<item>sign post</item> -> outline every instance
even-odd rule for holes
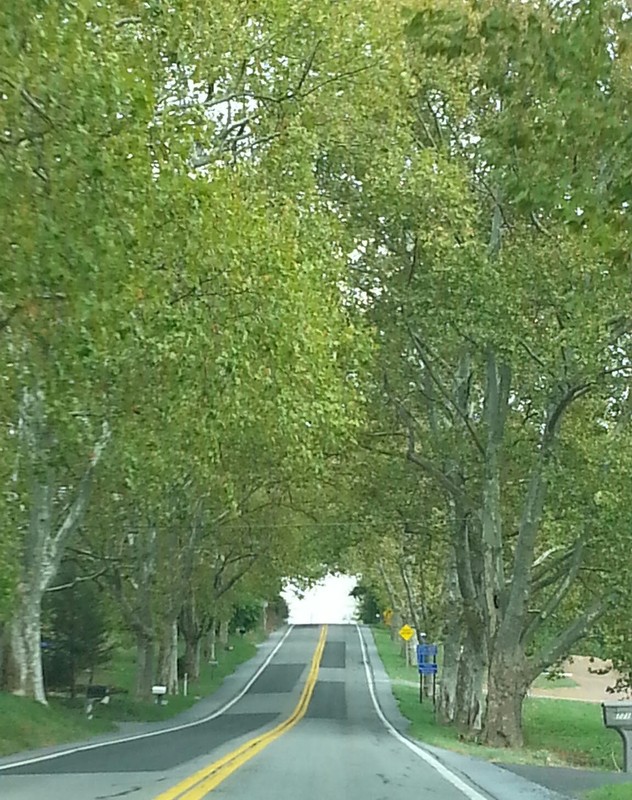
[[[400,628],[399,633],[400,637],[404,640],[405,644],[405,650],[406,666],[409,666],[410,663],[409,658],[409,652],[408,643],[415,634],[415,632],[412,627],[406,624]]]
[[[437,660],[438,646],[435,644],[424,644],[417,645],[417,661],[420,678],[420,691],[419,695],[420,703],[423,703],[424,683],[426,674],[433,677],[433,706],[436,706],[436,677],[438,670]]]

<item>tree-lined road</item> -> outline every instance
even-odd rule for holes
[[[228,800],[250,798],[261,800],[344,798],[348,800],[431,800],[487,800],[492,796],[442,766],[391,729],[374,704],[376,693],[388,716],[390,692],[368,634],[363,645],[356,626],[300,626],[291,629],[263,663],[258,675],[239,699],[213,720],[177,727],[171,731],[90,749],[69,750],[65,755],[18,765],[0,770],[0,796],[5,800],[104,800],[126,796],[138,800],[200,800],[214,791]],[[519,797],[548,797],[541,793]],[[504,793],[501,800],[514,800]]]

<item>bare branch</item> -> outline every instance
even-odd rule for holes
[[[538,674],[549,665],[557,663],[568,654],[569,650],[578,640],[582,638],[593,624],[603,616],[614,596],[596,599],[583,614],[579,616],[551,642],[534,655],[530,660],[534,676]]]
[[[533,210],[530,214],[531,219],[534,225],[540,233],[548,237],[552,235],[542,224],[537,217]]]
[[[425,135],[430,144],[433,149],[437,149],[437,143],[430,130],[419,108],[415,104],[415,112],[417,119],[422,127]]]
[[[421,360],[436,387],[437,387],[442,395],[463,421],[471,437],[476,448],[482,456],[485,454],[485,450],[477,435],[475,430],[472,425],[471,420],[465,411],[455,401],[451,394],[445,387],[432,368],[425,354],[423,344],[418,336],[409,327],[409,333]]]
[[[546,365],[544,361],[537,355],[525,341],[521,339],[519,343],[523,348],[536,363],[544,369],[546,369]]]
[[[19,88],[17,83],[5,75],[1,77],[11,88],[19,92],[22,98],[41,116],[50,124],[51,121],[42,104],[39,100],[29,93],[27,89],[23,87]]]
[[[574,544],[570,554],[571,558],[571,562],[568,568],[564,570],[563,576],[558,586],[545,604],[543,609],[534,616],[524,632],[522,638],[523,642],[528,643],[532,640],[538,630],[559,607],[571,589],[580,571],[584,549],[584,542],[583,538],[579,538]]]
[[[308,58],[300,78],[296,87],[295,94],[300,92],[311,70],[318,49],[321,43],[320,39],[314,47],[311,53]]]
[[[107,568],[102,568],[101,570],[86,576],[77,577],[67,583],[47,588],[45,592],[53,592],[73,588],[80,583],[95,580],[102,576],[107,572]]]
[[[546,424],[544,439],[544,444],[550,444],[556,433],[563,415],[569,406],[576,400],[587,394],[593,387],[594,383],[590,382],[584,384],[578,385],[568,390],[559,402],[553,409]]]
[[[336,74],[316,84],[303,93],[296,95],[302,99],[310,95],[329,84],[338,82],[346,78],[353,77],[379,65],[377,61],[375,64],[364,65],[360,67]]]
[[[89,464],[82,477],[74,500],[57,532],[54,537],[55,546],[62,544],[74,530],[79,522],[86,506],[93,472],[100,460],[111,437],[111,429],[107,421],[102,424],[102,433],[100,439],[96,442],[89,460]]]

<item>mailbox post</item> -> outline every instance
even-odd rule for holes
[[[163,685],[153,685],[152,688],[152,694],[155,699],[155,703],[158,705],[166,705],[167,701],[165,696],[167,693],[167,687]]]
[[[87,686],[86,693],[86,713],[89,719],[92,719],[94,704],[97,702],[108,705],[110,696],[109,688],[104,685],[99,685],[91,684]]]
[[[624,747],[624,751],[623,768],[626,773],[632,772],[632,702],[622,701],[609,703],[602,703],[602,707],[605,727],[618,731],[623,741]]]

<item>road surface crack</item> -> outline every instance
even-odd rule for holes
[[[94,800],[108,800],[111,798],[122,797],[141,790],[142,786],[136,786],[123,791],[111,794],[97,796]]]

